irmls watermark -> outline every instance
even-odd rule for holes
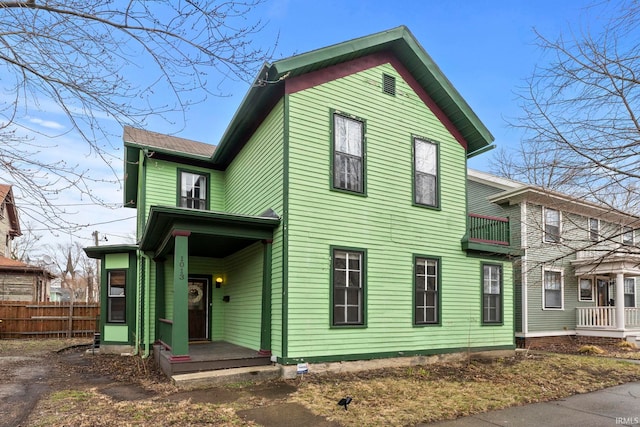
[[[631,416],[629,417],[616,417],[615,420],[616,425],[640,425],[640,417],[636,416]]]

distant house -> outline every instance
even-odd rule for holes
[[[21,236],[21,233],[17,210],[14,201],[12,188],[10,185],[0,184],[0,239],[2,239],[2,250],[0,250],[0,256],[9,257],[11,256],[12,241],[16,237]]]
[[[516,335],[519,346],[533,346],[542,341],[557,340],[571,335],[593,341],[626,338],[633,341],[640,337],[640,311],[637,285],[640,275],[640,218],[568,195],[513,181],[470,169],[468,173],[468,203],[470,211],[489,216],[509,217],[510,221],[512,245],[522,248],[523,254],[514,269],[516,304]]]
[[[124,129],[125,177],[125,206],[137,210],[138,244],[86,247],[87,255],[101,260],[101,320],[102,348],[119,350],[138,346],[143,355],[155,350],[165,371],[210,369],[216,356],[224,368],[258,361],[234,360],[223,352],[240,353],[240,349],[287,367],[305,363],[335,362],[475,351],[514,349],[512,256],[506,220],[485,219],[484,228],[469,235],[466,207],[466,157],[483,152],[494,138],[405,26],[401,27],[264,65],[217,146],[128,127]],[[499,241],[485,232],[495,227],[503,231]]]

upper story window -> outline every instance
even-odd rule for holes
[[[208,193],[207,189],[208,183],[208,175],[184,171],[180,171],[180,187],[179,206],[188,208],[204,210],[208,209]]]
[[[126,270],[113,270],[108,272],[107,276],[108,284],[107,322],[114,323],[124,323],[126,320]]]
[[[560,241],[561,226],[560,211],[548,208],[544,208],[544,242],[553,243],[559,243]]]
[[[359,120],[334,113],[333,118],[333,176],[332,184],[333,188],[350,191],[364,194],[364,122]]]
[[[623,226],[622,229],[622,243],[626,245],[634,245],[634,229],[631,227],[627,226]]]
[[[439,203],[438,192],[438,145],[435,143],[416,138],[414,140],[414,201],[416,204],[434,207],[438,207]]]
[[[599,219],[594,218],[590,218],[589,221],[589,239],[596,242],[600,240],[600,223]]]

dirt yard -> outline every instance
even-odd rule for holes
[[[293,380],[235,384],[204,390],[187,392],[179,391],[156,369],[151,360],[132,357],[86,354],[86,347],[74,347],[59,352],[55,351],[79,342],[45,340],[41,341],[0,341],[0,424],[10,426],[124,426],[169,425],[263,426],[298,425],[329,426],[407,425],[453,418],[505,407],[560,398],[640,379],[640,365],[612,360],[612,356],[640,359],[640,350],[609,345],[601,356],[582,355],[578,346],[551,349],[563,354],[521,351],[516,357],[495,360],[376,370],[355,374],[309,375]],[[347,412],[336,403],[346,395],[353,398]]]

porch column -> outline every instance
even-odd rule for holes
[[[624,312],[625,314],[624,299],[624,273],[616,273],[615,292],[615,310],[616,328],[621,331],[625,329],[625,319]]]
[[[172,352],[171,360],[189,360],[188,347],[188,262],[189,255],[188,250],[188,238],[191,232],[182,230],[174,230],[171,235],[174,236],[174,268],[173,315],[171,354]]]
[[[272,274],[272,240],[263,240],[263,267],[262,290],[261,332],[260,349],[259,354],[264,355],[271,355],[271,317],[272,311],[271,307],[272,289],[271,272]]]

